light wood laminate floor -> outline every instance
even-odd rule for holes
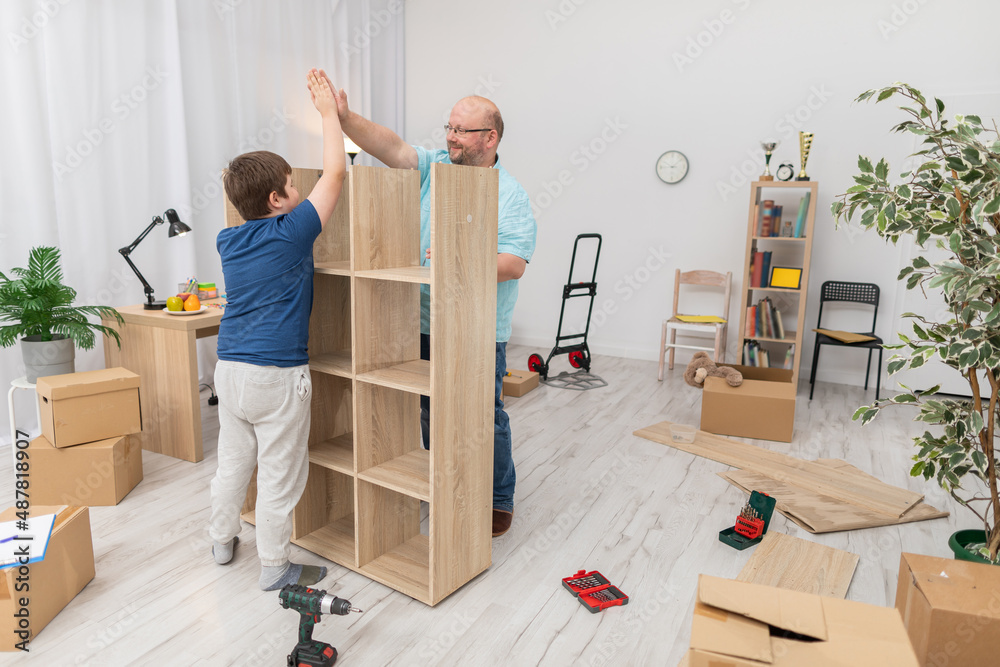
[[[324,617],[313,636],[337,647],[343,665],[675,665],[686,649],[698,573],[735,578],[753,551],[738,552],[718,541],[717,531],[731,525],[746,496],[715,474],[726,466],[632,436],[633,430],[664,420],[699,424],[700,392],[683,384],[681,364],[657,383],[657,363],[595,356],[592,371],[607,380],[609,387],[583,392],[544,387],[509,402],[518,477],[513,528],[493,543],[493,565],[434,609],[294,546],[293,560],[327,565],[331,572],[318,586],[349,600],[365,613]],[[299,614],[280,608],[276,592],[260,592],[253,526],[245,525],[233,564],[215,565],[208,540],[209,484],[216,468],[217,410],[203,405],[205,460],[195,464],[144,451],[144,481],[116,507],[91,507],[97,577],[30,643],[31,654],[0,654],[3,664],[92,665],[282,665],[295,642]],[[776,513],[770,529],[855,553],[861,558],[847,598],[877,605],[893,605],[901,550],[948,557],[947,537],[960,527],[976,527],[969,516],[933,484],[909,477],[910,438],[921,430],[911,409],[888,410],[864,429],[849,420],[854,408],[873,399],[873,390],[820,383],[810,403],[807,384],[800,385],[794,443],[750,442],[804,458],[842,458],[887,482],[925,494],[929,503],[953,513],[948,519],[814,536]],[[591,615],[559,583],[579,569],[599,569],[632,598],[630,605]],[[0,451],[6,474],[0,475],[0,495],[7,506],[13,498],[9,451]],[[512,345],[507,354],[511,367],[524,367],[529,349]],[[553,372],[570,369],[562,355]]]

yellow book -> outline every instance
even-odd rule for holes
[[[726,320],[717,316],[691,315],[676,315],[677,319],[684,322],[693,323],[726,323]]]

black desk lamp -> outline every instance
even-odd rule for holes
[[[359,147],[349,138],[345,136],[344,138],[345,148],[345,152],[349,155],[351,162],[353,166],[355,158],[361,151],[360,147]]]
[[[129,257],[131,253],[156,225],[162,224],[164,220],[160,216],[156,216],[140,235],[129,245],[118,250],[128,264],[142,283],[148,301],[144,305],[144,309],[150,310],[165,309],[165,301],[154,301],[153,289],[130,259]],[[168,237],[182,236],[192,230],[186,224],[180,221],[175,209],[168,209],[164,214],[169,225]]]

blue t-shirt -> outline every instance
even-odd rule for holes
[[[313,294],[313,244],[323,228],[313,204],[305,199],[290,214],[246,222],[240,226],[223,229],[217,236],[217,249],[221,257],[225,283],[227,304],[220,326],[218,341],[218,358],[262,366],[292,367],[308,363],[307,347]]]
[[[498,159],[494,167],[499,172],[498,231],[498,253],[508,253],[529,261],[535,249],[537,227],[526,191],[500,164]],[[430,245],[430,164],[435,163],[452,164],[446,150],[430,151],[420,146],[414,146],[417,152],[421,183],[421,257],[424,265],[428,264],[425,254]],[[509,280],[497,284],[496,342],[507,342],[511,334],[511,321],[518,294],[518,280]],[[429,333],[430,308],[428,286],[421,285],[421,333]]]

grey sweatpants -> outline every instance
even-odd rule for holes
[[[256,537],[258,555],[262,566],[280,566],[288,561],[292,528],[292,513],[303,492],[308,477],[308,443],[311,409],[311,380],[308,365],[285,368],[219,360],[216,367],[215,380],[219,403],[218,470],[211,484],[212,508],[209,533],[212,539],[220,543],[227,543],[240,533],[240,514],[253,470],[257,466]]]

